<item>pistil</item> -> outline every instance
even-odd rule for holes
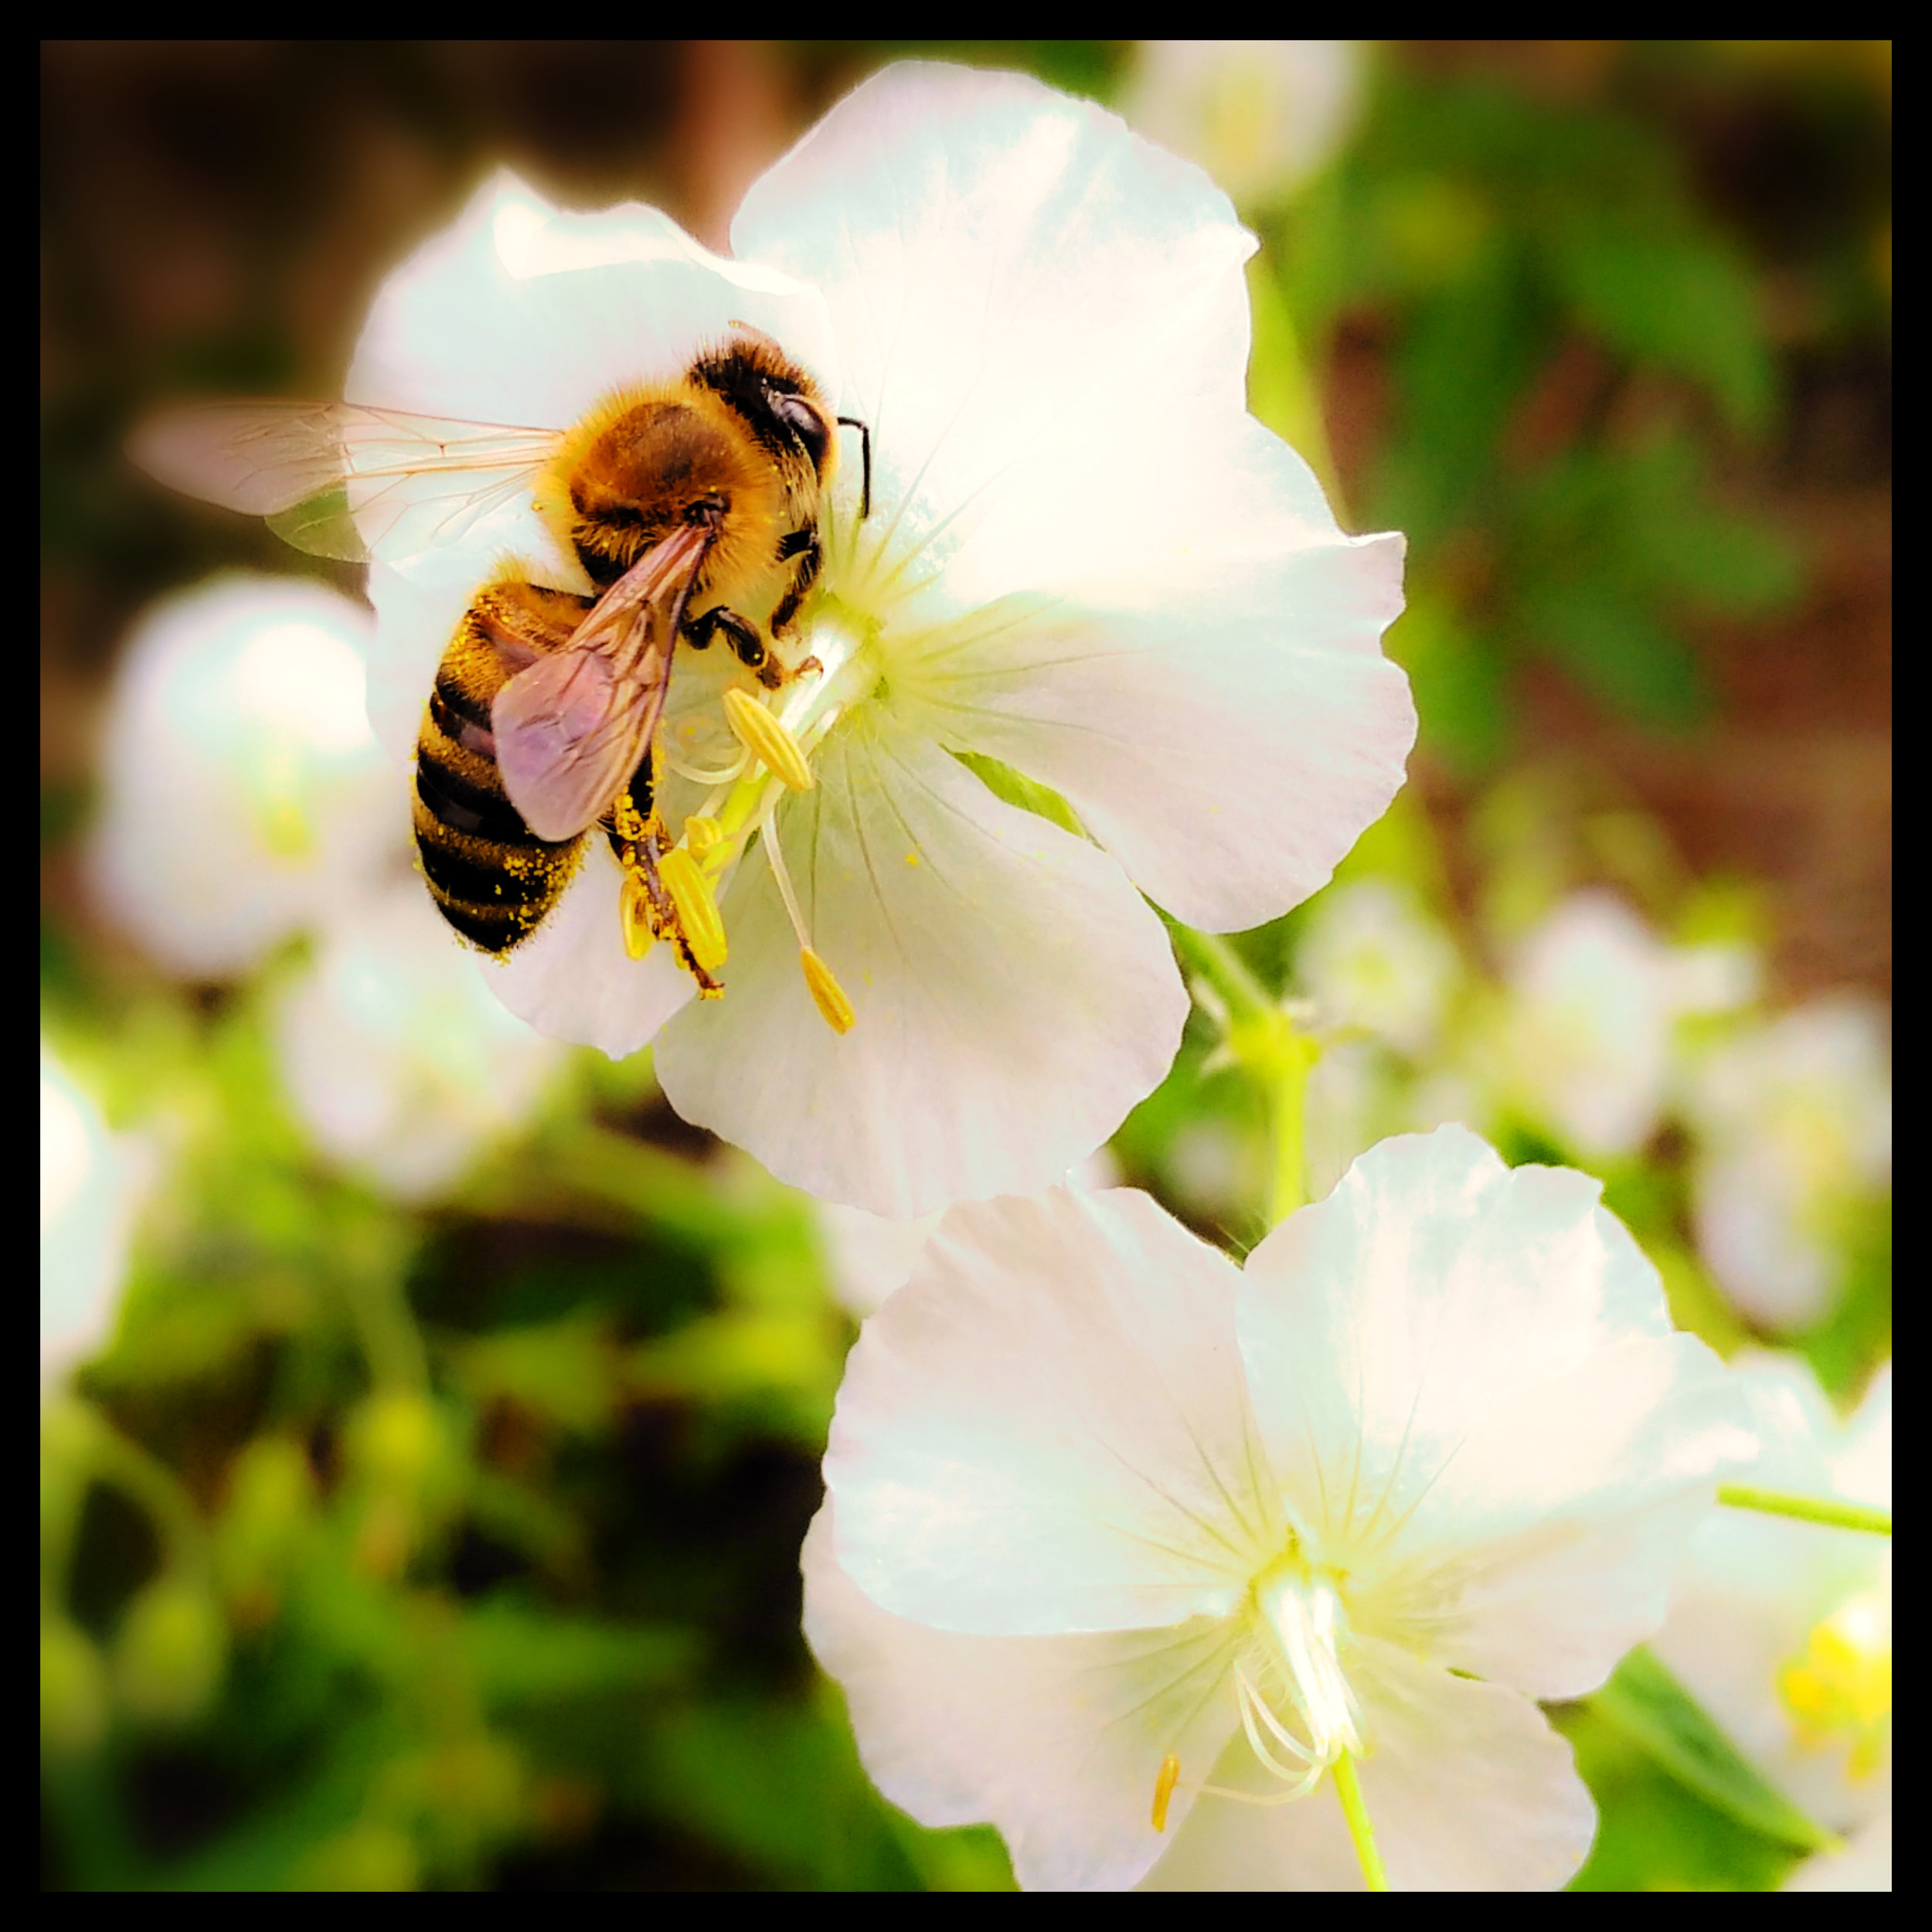
[[[1346,1618],[1333,1582],[1291,1559],[1266,1573],[1256,1585],[1255,1604],[1284,1670],[1291,1699],[1306,1729],[1314,1760],[1321,1766],[1332,1764],[1344,1752],[1359,1755],[1362,1747],[1355,1722],[1356,1703],[1347,1683],[1339,1654]]]

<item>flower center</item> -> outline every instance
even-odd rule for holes
[[[1344,1751],[1359,1753],[1362,1744],[1355,1723],[1357,1705],[1342,1670],[1339,1648],[1346,1632],[1346,1613],[1334,1581],[1326,1573],[1310,1569],[1298,1558],[1290,1557],[1263,1574],[1253,1587],[1253,1602],[1287,1696],[1308,1736],[1307,1760],[1316,1771],[1333,1763]]]
[[[1849,1774],[1855,1781],[1871,1776],[1882,1764],[1892,1715],[1893,1646],[1889,1608],[1882,1592],[1874,1590],[1849,1599],[1811,1630],[1801,1651],[1777,1674],[1777,1689],[1801,1743],[1818,1750],[1842,1747],[1847,1750]]]
[[[1334,1573],[1313,1567],[1291,1553],[1260,1573],[1249,1587],[1253,1641],[1234,1667],[1235,1689],[1243,1730],[1258,1765],[1286,1788],[1270,1794],[1209,1784],[1199,1787],[1202,1794],[1263,1806],[1285,1804],[1308,1794],[1341,1757],[1362,1753],[1358,1702],[1346,1680],[1341,1655],[1349,1629],[1346,1610]],[[1151,1821],[1155,1831],[1165,1831],[1168,1804],[1181,1772],[1178,1757],[1169,1753],[1157,1778]]]
[[[634,811],[634,826],[619,820],[618,833],[630,842],[620,913],[627,951],[641,959],[666,931],[675,933],[687,964],[709,998],[723,990],[711,977],[727,960],[728,940],[716,892],[722,874],[756,834],[798,944],[801,971],[815,1006],[835,1033],[850,1031],[856,1015],[832,968],[816,950],[792,883],[778,834],[777,810],[785,793],[814,788],[811,755],[846,709],[869,695],[879,681],[877,667],[863,638],[835,620],[815,627],[814,654],[788,681],[781,703],[734,687],[722,699],[724,721],[740,748],[736,757],[724,766],[700,768],[661,743],[658,753],[665,768],[711,788],[698,812],[686,818],[682,837],[672,845]]]

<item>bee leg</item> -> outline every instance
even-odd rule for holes
[[[614,852],[629,881],[634,880],[641,919],[652,938],[667,940],[675,947],[682,964],[696,981],[702,997],[715,998],[723,994],[723,985],[698,958],[680,917],[675,900],[661,875],[660,862],[669,845],[655,810],[641,810],[634,794],[640,794],[646,806],[651,802],[648,757],[631,788],[619,795],[605,821],[605,829]],[[631,914],[626,911],[627,946],[638,958],[647,947],[633,944],[629,929]],[[632,889],[627,883],[625,900],[628,906]]]
[[[682,635],[696,648],[707,648],[715,635],[722,631],[740,661],[751,670],[767,689],[776,689],[787,680],[783,667],[773,659],[757,630],[740,615],[720,606],[705,612],[685,623]]]
[[[787,637],[798,612],[821,572],[822,551],[817,528],[810,527],[789,533],[779,545],[779,558],[793,563],[793,583],[773,613],[770,627],[775,639]]]

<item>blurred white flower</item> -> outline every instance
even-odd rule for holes
[[[1261,206],[1288,195],[1341,147],[1356,117],[1362,90],[1362,59],[1359,45],[1349,40],[1143,41],[1122,107],[1128,121],[1153,141],[1200,162],[1241,206]]]
[[[1374,1039],[1348,1038],[1325,1043],[1308,1077],[1304,1104],[1305,1182],[1309,1199],[1324,1199],[1359,1156],[1396,1128],[1394,1116],[1401,1106],[1404,1077],[1386,1047]]]
[[[665,947],[639,964],[623,945],[616,862],[597,844],[553,917],[489,975],[508,1005],[541,1030],[624,1054],[655,1038],[655,1066],[671,1104],[806,1190],[896,1218],[1051,1180],[1105,1139],[1171,1064],[1187,1004],[1165,934],[1142,892],[1190,924],[1226,931],[1274,917],[1312,893],[1400,786],[1415,723],[1406,680],[1379,647],[1400,604],[1401,539],[1343,536],[1305,464],[1246,413],[1250,236],[1214,184],[1103,111],[1022,77],[907,63],[868,80],[751,189],[733,226],[736,261],[712,257],[649,209],[561,214],[505,178],[392,277],[378,298],[347,386],[352,400],[492,422],[567,425],[619,385],[669,376],[738,321],[770,333],[871,434],[872,510],[858,518],[858,464],[845,461],[823,522],[824,568],[798,642],[821,665],[775,701],[815,783],[787,790],[768,777],[719,890],[726,995],[699,1002]],[[420,562],[371,572],[379,623],[378,721],[406,749],[440,654],[478,584],[507,549],[561,586],[581,587],[534,511],[516,502]],[[1092,842],[999,797],[954,753],[995,760],[1068,800]],[[679,777],[658,801],[673,828],[706,804],[702,787]]]
[[[1889,1892],[1893,1889],[1893,1816],[1889,1811],[1855,1832],[1841,1850],[1817,1854],[1799,1864],[1781,1889],[1787,1892]]]
[[[1461,975],[1454,943],[1411,890],[1387,880],[1368,879],[1329,890],[1315,903],[1295,954],[1296,978],[1315,1005],[1320,1028],[1362,1028],[1413,1055],[1426,1051],[1436,1036],[1444,1008]]]
[[[1876,1002],[1849,995],[1818,1000],[1716,1048],[1692,1068],[1684,1105],[1699,1138],[1693,1170],[1693,1204],[1699,1246],[1714,1275],[1741,1310],[1764,1328],[1781,1331],[1802,1328],[1828,1314],[1845,1280],[1851,1219],[1890,1182],[1892,1128],[1890,1058],[1884,1012]]]
[[[1672,1332],[1656,1274],[1581,1174],[1504,1166],[1474,1135],[1452,1128],[1377,1148],[1334,1191],[1274,1230],[1239,1270],[1137,1192],[1070,1191],[954,1207],[915,1274],[867,1322],[849,1360],[825,1461],[828,1499],[805,1542],[806,1631],[817,1657],[845,1689],[864,1763],[886,1796],[933,1826],[992,1819],[1026,1886],[1360,1889],[1361,1873],[1325,1774],[1345,1753],[1353,1759],[1390,1879],[1400,1888],[1551,1888],[1573,1872],[1590,1845],[1594,1812],[1565,1746],[1531,1700],[1582,1695],[1661,1618],[1669,1570],[1727,1465],[1750,1451],[1736,1387],[1702,1343]]]
[[[111,1133],[92,1099],[79,1087],[43,1041],[40,1049],[40,1375],[43,1393],[68,1369],[96,1352],[107,1338],[115,1318],[125,1275],[130,1229],[140,1189],[140,1161],[128,1141]]]
[[[172,972],[221,978],[247,971],[292,932],[316,927],[345,896],[365,889],[373,873],[406,863],[409,833],[405,780],[381,753],[367,722],[364,662],[373,626],[367,610],[317,583],[239,575],[219,578],[157,604],[131,638],[107,715],[100,758],[103,809],[88,841],[90,879],[100,909]]]
[[[1510,1100],[1583,1155],[1603,1158],[1632,1153],[1655,1131],[1668,1096],[1675,1024],[1683,1017],[1734,1006],[1751,996],[1754,977],[1750,955],[1740,947],[1679,947],[1662,942],[1638,916],[1612,894],[1592,890],[1579,893],[1556,909],[1524,944],[1512,965],[1495,1049],[1498,1073]]]
[[[274,1029],[284,1083],[294,1111],[318,1148],[385,1191],[406,1199],[429,1196],[455,1179],[493,1138],[514,1131],[528,1119],[563,1049],[510,1016],[483,984],[479,964],[438,917],[417,881],[410,879],[358,906],[333,926],[304,973],[283,992]]]
[[[911,1277],[945,1210],[905,1220],[892,1220],[833,1202],[820,1202],[816,1215],[826,1243],[833,1294],[854,1319],[862,1321]],[[1120,1184],[1119,1168],[1109,1149],[1103,1146],[1066,1177],[1066,1185],[1087,1192],[1102,1192]]]
[[[1888,1538],[1729,1509],[1716,1513],[1697,1531],[1654,1648],[1744,1754],[1804,1812],[1828,1829],[1845,1831],[1873,1819],[1891,1806],[1892,1656],[1891,1542]],[[1763,1447],[1746,1480],[1756,1486],[1889,1506],[1891,1501],[1892,1386],[1888,1366],[1849,1424],[1839,1422],[1809,1369],[1798,1357],[1762,1354],[1733,1364]]]

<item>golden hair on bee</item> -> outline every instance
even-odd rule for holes
[[[655,815],[657,742],[677,645],[703,649],[720,638],[767,689],[815,668],[815,660],[782,662],[767,641],[785,641],[821,568],[821,509],[837,462],[838,424],[859,429],[866,465],[860,514],[870,507],[870,442],[866,425],[833,415],[814,378],[767,335],[736,323],[723,342],[702,347],[676,376],[623,387],[563,430],[464,422],[346,403],[221,403],[166,413],[136,434],[134,457],[162,481],[235,509],[263,514],[295,546],[325,556],[396,560],[461,539],[483,515],[526,489],[553,536],[590,579],[590,595],[546,588],[519,568],[500,570],[479,590],[445,649],[419,737],[413,815],[421,863],[439,910],[471,943],[502,956],[543,922],[577,868],[592,830],[600,824],[625,876],[626,937],[669,937],[703,992],[715,995],[722,954],[677,852]],[[453,490],[447,478],[461,471],[478,480]]]

